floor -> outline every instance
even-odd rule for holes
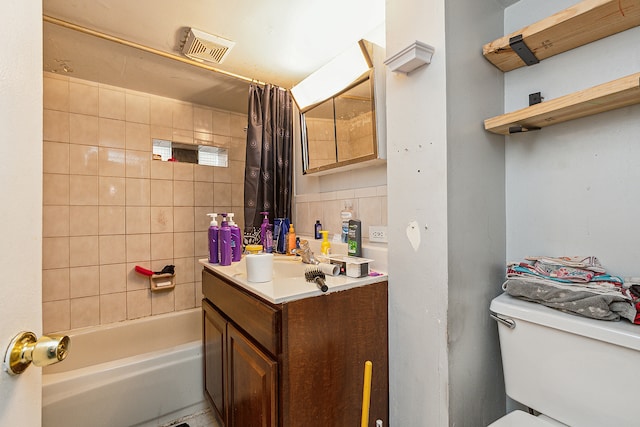
[[[220,427],[210,409],[208,409],[201,412],[180,418],[162,426],[163,427]]]

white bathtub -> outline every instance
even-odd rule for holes
[[[202,339],[201,308],[189,310],[102,326],[68,331],[71,341],[68,357],[62,362],[44,369],[43,390],[42,427],[103,427],[156,426],[205,409],[202,379]]]

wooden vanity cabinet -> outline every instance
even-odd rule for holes
[[[203,269],[204,374],[205,394],[225,427],[339,427],[360,425],[365,361],[371,359],[373,366],[369,426],[374,427],[378,418],[388,425],[388,346],[387,323],[387,281],[274,305],[262,299],[214,272]]]
[[[210,303],[203,299],[202,305],[203,311],[203,332],[204,354],[204,382],[205,394],[217,415],[220,420],[226,420],[226,409],[225,396],[226,380],[224,372],[224,368],[226,365],[226,356],[227,324],[225,320]]]

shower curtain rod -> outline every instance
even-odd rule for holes
[[[248,82],[265,86],[267,83],[240,75],[209,66],[203,63],[169,53],[153,48],[123,39],[81,26],[46,15],[43,15],[43,21],[90,35],[131,47],[177,61],[204,69],[217,73]],[[279,88],[285,90],[287,89]]]

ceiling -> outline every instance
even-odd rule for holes
[[[43,23],[43,69],[79,78],[146,92],[218,108],[245,113],[247,109],[248,86],[251,79],[290,88],[363,37],[384,45],[384,0],[188,0],[180,2],[172,0],[43,0],[43,14],[67,22],[159,51],[182,57],[181,48],[189,28],[194,28],[233,41],[235,45],[221,64],[207,64],[212,67],[246,78],[237,78],[205,69],[48,22]]]

